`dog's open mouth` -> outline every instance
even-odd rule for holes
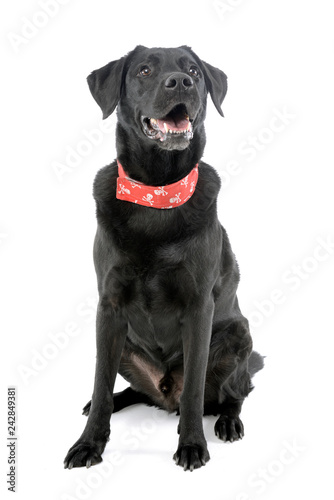
[[[189,141],[193,136],[192,121],[189,117],[186,106],[183,104],[178,104],[165,116],[161,118],[151,118],[143,116],[141,118],[144,133],[148,138],[158,140],[162,142],[170,138],[176,139],[181,138],[185,138]]]

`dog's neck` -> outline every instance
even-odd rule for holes
[[[188,175],[195,166],[200,160],[204,151],[205,139],[204,126],[199,130],[194,130],[194,136],[189,145],[189,147],[181,151],[176,150],[168,151],[161,149],[158,144],[143,143],[140,141],[133,141],[129,136],[131,132],[127,131],[118,121],[116,132],[116,139],[117,157],[120,162],[129,176],[133,179],[147,185],[156,186],[171,184],[178,181]],[[197,140],[195,135],[198,135]]]

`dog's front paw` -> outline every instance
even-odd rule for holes
[[[184,444],[179,446],[176,452],[173,457],[177,465],[181,466],[185,471],[188,470],[192,471],[205,465],[210,460],[210,456],[208,451],[206,445]]]
[[[242,422],[239,417],[230,417],[225,415],[221,415],[217,421],[214,428],[216,434],[219,439],[232,442],[236,441],[240,439],[244,436],[244,427]]]
[[[74,467],[82,467],[86,466],[88,468],[92,465],[96,465],[102,461],[102,453],[104,448],[96,444],[83,441],[78,441],[71,447],[66,456],[64,462],[64,468],[72,469]]]

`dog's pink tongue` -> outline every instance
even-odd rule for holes
[[[189,124],[189,120],[185,118],[180,118],[174,119],[170,117],[166,117],[163,119],[159,119],[158,118],[157,123],[161,131],[166,132],[165,125],[163,124],[167,124],[166,125],[169,130],[176,131],[182,131],[187,130]]]

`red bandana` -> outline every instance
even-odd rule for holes
[[[198,163],[194,168],[186,177],[175,183],[164,186],[148,186],[132,179],[128,177],[119,161],[117,160],[118,167],[117,190],[116,195],[117,199],[130,202],[149,207],[163,209],[170,209],[184,204],[190,199],[195,190],[198,178]]]

